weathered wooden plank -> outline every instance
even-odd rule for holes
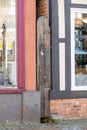
[[[51,87],[51,70],[50,65],[51,67],[50,56],[50,31],[48,23],[50,22],[48,22],[48,18],[47,16],[43,16],[39,18],[37,24],[37,88],[40,92],[41,90],[41,113],[42,117],[47,117],[49,114],[49,91]]]
[[[46,88],[50,87],[50,72],[51,74],[50,69],[50,33],[48,23],[48,18],[44,16],[40,17],[37,23],[37,88],[40,89],[43,87],[47,87]]]

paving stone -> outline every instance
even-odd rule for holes
[[[83,120],[62,120],[58,122],[54,123],[43,123],[45,124],[41,123],[43,124],[39,123],[12,123],[0,124],[0,130],[87,130],[87,119]]]

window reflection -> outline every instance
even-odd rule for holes
[[[75,85],[78,86],[87,86],[87,13],[82,13],[78,12],[76,13],[75,14]]]
[[[16,70],[17,66],[16,68],[16,0],[0,0],[0,85],[3,86],[13,86],[17,85],[17,81]]]

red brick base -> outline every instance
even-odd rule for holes
[[[50,110],[51,114],[55,114],[56,115],[60,118],[61,117],[66,119],[70,118],[74,119],[72,118],[87,118],[87,99],[85,98],[81,99],[71,99],[57,100],[51,100],[50,103]]]

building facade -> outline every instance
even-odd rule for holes
[[[86,33],[84,30],[84,24],[86,28],[86,23],[82,22],[82,21],[86,15],[87,2],[84,0],[85,1],[78,0],[77,2],[73,0],[58,0],[52,1],[45,1],[45,6],[47,3],[48,10],[45,10],[46,6],[44,8],[44,4],[41,3],[43,1],[39,1],[43,7],[41,11],[39,8],[39,12],[44,12],[44,14],[42,14],[38,17],[47,16],[48,13],[48,21],[50,29],[50,51],[51,57],[50,55],[51,63],[51,84],[49,84],[50,92],[48,100],[50,100],[50,114],[46,113],[47,115],[44,114],[44,116],[47,116],[48,114],[53,117],[53,118],[66,119],[71,118],[69,119],[82,118],[87,118],[87,113],[86,115],[87,110],[86,105],[87,107],[86,99],[87,95],[86,88],[86,60]],[[38,85],[37,83],[37,86],[41,86],[40,84],[40,80]],[[48,85],[44,83],[46,88]],[[50,76],[49,72],[46,74]],[[37,45],[38,47],[38,43],[37,41]],[[42,71],[40,74],[43,73]],[[43,77],[42,80],[44,79]],[[47,96],[46,94],[45,97]]]
[[[36,1],[34,0],[7,0],[2,0],[4,1],[0,1],[0,17],[1,15],[0,24],[0,122],[15,122],[34,121],[40,121],[40,94],[39,90],[37,93],[36,88]]]
[[[55,1],[50,0],[52,1],[47,1],[48,7],[49,5],[48,10],[45,10],[44,5],[40,3],[43,7],[41,11],[45,13],[40,16],[40,17],[48,15],[48,20],[50,28],[50,48],[51,70],[51,84],[49,84],[50,92],[49,98],[50,102],[50,115],[54,118],[59,118],[66,119],[71,118],[69,119],[82,118],[87,118],[87,113],[86,115],[87,110],[86,106],[87,106],[86,100],[87,96],[87,92],[86,87],[87,86],[86,81],[86,63],[87,65],[86,56],[87,52],[86,51],[86,23],[86,19],[87,9],[86,11],[87,6],[87,2],[84,0],[85,1],[79,0],[78,1],[72,0],[53,0]],[[44,83],[46,88],[48,85]],[[50,76],[49,73],[45,73],[49,76]],[[45,15],[46,11],[47,11],[47,14]],[[40,82],[38,85],[40,86]],[[42,71],[40,74],[43,73]],[[46,94],[45,97],[47,96]]]
[[[68,118],[87,118],[87,82],[87,44],[87,22],[86,24],[87,16],[87,0],[77,0],[79,1],[71,0],[43,0],[8,0],[0,1],[0,35],[0,122],[25,122],[33,121],[38,122],[41,118],[48,117],[67,119]]]
[[[55,1],[51,1],[50,5],[51,17],[51,30],[52,36],[51,34],[52,42],[51,40],[52,46],[52,89],[50,93],[50,98],[51,98],[50,102],[51,114],[60,118],[87,118],[87,113],[86,115],[87,110],[86,105],[87,107],[86,99],[87,95],[87,91],[86,86],[87,86],[86,81],[86,65],[87,63],[86,58],[87,54],[86,49],[87,44],[86,41],[86,26],[87,24],[85,20],[84,22],[84,18],[86,21],[87,9],[87,2],[84,0],[77,0],[79,1],[71,0],[53,0]]]

